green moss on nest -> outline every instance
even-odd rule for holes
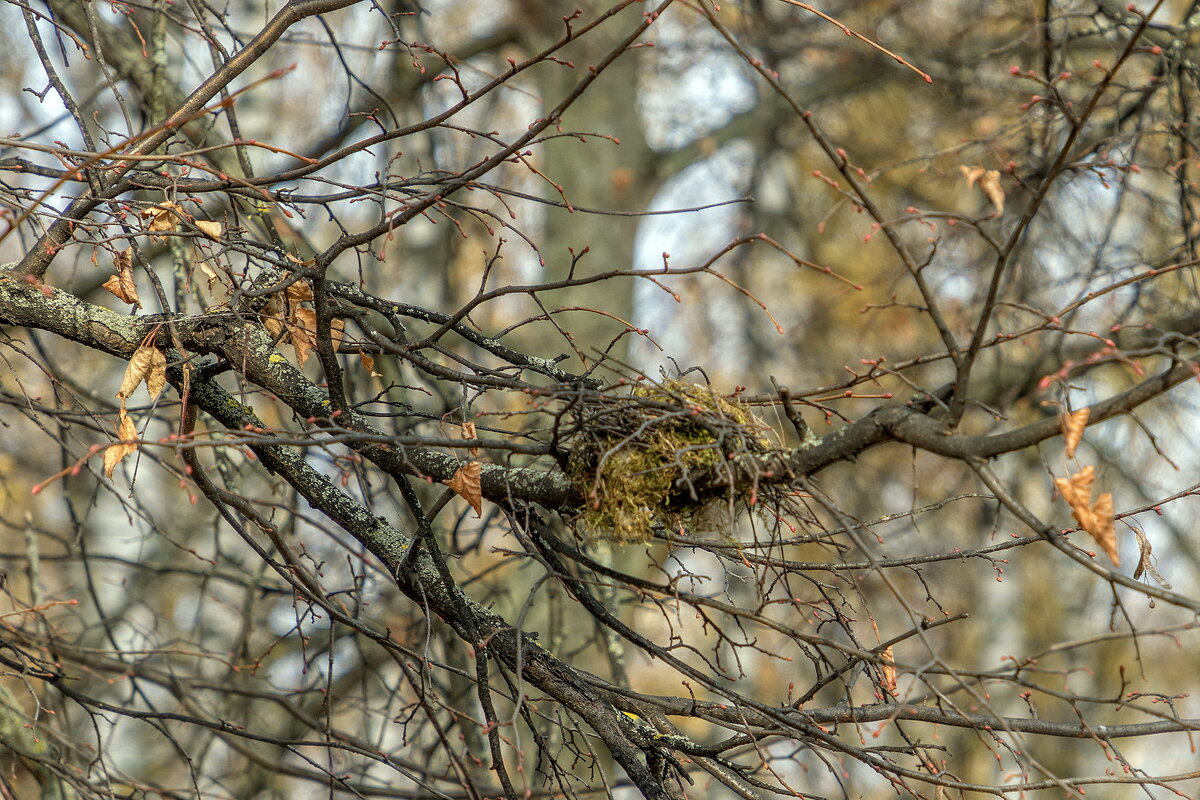
[[[621,543],[646,542],[655,524],[674,527],[702,510],[701,505],[680,504],[676,483],[694,473],[706,471],[724,461],[728,453],[759,452],[769,447],[768,428],[742,406],[718,396],[709,387],[672,380],[659,385],[639,385],[628,395],[584,407],[571,459],[571,475],[588,501],[578,520],[589,535]]]

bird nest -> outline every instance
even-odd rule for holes
[[[723,465],[742,454],[761,453],[771,449],[771,429],[741,405],[719,395],[706,386],[678,381],[637,385],[625,396],[602,395],[576,406],[569,471],[587,505],[575,520],[588,536],[626,544],[649,540],[655,526],[677,527],[694,518],[716,499],[711,492],[695,492],[695,480],[711,484],[710,478]],[[721,499],[734,501],[740,493],[735,481],[730,481]]]

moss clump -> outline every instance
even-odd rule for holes
[[[686,491],[680,491],[692,475],[712,469],[734,453],[761,452],[771,445],[766,437],[770,430],[744,407],[719,396],[706,386],[669,380],[661,384],[637,385],[628,396],[599,398],[580,407],[570,465],[571,476],[588,502],[577,520],[590,535],[621,543],[643,542],[649,538],[655,525],[675,527],[702,510],[703,504],[688,500]]]

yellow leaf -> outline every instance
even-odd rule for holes
[[[223,227],[221,223],[216,221],[196,220],[194,223],[199,230],[207,237],[218,242],[222,234]]]
[[[452,477],[443,483],[466,500],[476,512],[477,518],[481,516],[482,506],[481,479],[482,466],[480,462],[473,460],[461,466]]]
[[[133,276],[132,263],[132,248],[130,247],[113,257],[113,263],[117,273],[106,280],[103,285],[105,289],[123,301],[141,308],[140,299]]]
[[[1090,414],[1090,408],[1084,408],[1072,413],[1063,415],[1060,422],[1065,444],[1065,453],[1067,458],[1073,458],[1077,447],[1081,440]]]
[[[106,477],[111,479],[116,466],[127,456],[138,449],[136,427],[130,417],[122,411],[118,428],[117,435],[121,442],[107,447],[104,453],[104,473]]]

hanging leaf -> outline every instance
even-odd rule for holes
[[[1077,447],[1081,440],[1090,414],[1090,408],[1084,408],[1069,414],[1064,414],[1060,420],[1065,444],[1065,454],[1067,458],[1073,458]]]
[[[310,301],[314,300],[312,286],[305,280],[299,280],[288,286],[285,291],[286,297],[290,304],[297,304],[301,302]]]
[[[273,338],[278,339],[285,330],[284,316],[284,301],[279,293],[271,295],[261,312],[264,325]]]
[[[468,440],[477,438],[476,426],[474,422],[464,422],[461,435],[463,439]],[[479,447],[472,447],[468,449],[471,456],[478,457],[479,451]]]
[[[1108,493],[1101,494],[1093,505],[1091,498],[1092,489],[1095,478],[1095,471],[1093,465],[1087,465],[1079,472],[1066,479],[1055,479],[1055,484],[1063,498],[1069,506],[1073,516],[1081,528],[1087,532],[1107,554],[1116,566],[1120,565],[1117,547],[1112,495]]]
[[[205,275],[207,282],[206,289],[211,292],[214,286],[220,279],[218,274],[206,261],[199,261],[198,265],[201,271]]]
[[[152,400],[157,399],[165,387],[166,383],[166,359],[162,351],[154,347],[150,347],[151,355],[151,365],[145,380],[147,389]]]
[[[1094,465],[1087,465],[1078,473],[1072,475],[1065,479],[1060,478],[1053,481],[1063,498],[1073,510],[1081,506],[1090,507],[1090,498],[1095,475]]]
[[[375,361],[374,357],[360,351],[359,355],[361,364],[368,372],[371,377],[383,377],[381,373],[377,372],[375,368]]]
[[[125,400],[131,395],[144,380],[152,399],[156,399],[166,385],[166,359],[164,354],[154,346],[144,346],[138,348],[130,359],[122,379],[121,384],[116,396],[122,400],[122,408]]]
[[[482,464],[478,461],[473,460],[461,466],[451,478],[443,482],[447,486],[468,502],[475,511],[477,518],[481,516],[482,508],[481,476]]]
[[[345,326],[344,320],[338,318],[330,319],[330,334],[334,352],[340,352],[345,341],[345,334],[344,330]]]
[[[1159,573],[1153,562],[1151,544],[1142,529],[1136,526],[1130,526],[1134,532],[1139,549],[1139,560],[1133,574],[1133,579],[1139,579],[1143,573],[1149,573],[1159,585],[1168,590],[1173,588],[1169,582]]]
[[[312,350],[316,347],[315,331],[316,325],[316,314],[314,310],[303,308],[295,308],[289,315],[285,322],[291,342],[295,350],[299,366],[303,366]]]
[[[104,463],[103,467],[105,476],[111,479],[116,466],[126,457],[138,449],[137,436],[137,430],[131,418],[122,409],[117,434],[120,443],[114,444],[107,447],[104,452]]]
[[[284,313],[282,323],[287,332],[288,338],[295,350],[298,366],[303,366],[312,351],[316,346],[316,312],[300,305],[314,299],[311,285],[303,279],[292,284],[285,289],[283,296]],[[268,316],[264,323],[274,335],[278,335],[275,322]],[[269,308],[276,302],[273,298]]]
[[[102,287],[124,302],[141,308],[140,298],[135,284],[132,267],[132,246],[113,257],[113,264],[117,271],[116,274],[107,279]]]
[[[170,201],[142,210],[141,216],[147,220],[147,230],[153,233],[161,233],[174,231],[178,227],[179,215],[184,211],[180,205]],[[165,237],[151,236],[152,241],[160,241]]]
[[[1085,529],[1091,535],[1110,558],[1115,566],[1120,566],[1120,561],[1116,539],[1113,498],[1111,493],[1101,493],[1092,507],[1091,525],[1084,525]]]
[[[881,668],[884,686],[888,694],[894,697],[897,692],[897,672],[894,661],[894,654],[892,646],[888,646],[880,653],[881,661]]]
[[[977,184],[991,203],[995,210],[993,216],[999,216],[1003,213],[1005,205],[1005,193],[1001,184],[999,170],[988,170],[981,166],[970,167],[963,166],[959,167],[963,173],[969,189]]]

